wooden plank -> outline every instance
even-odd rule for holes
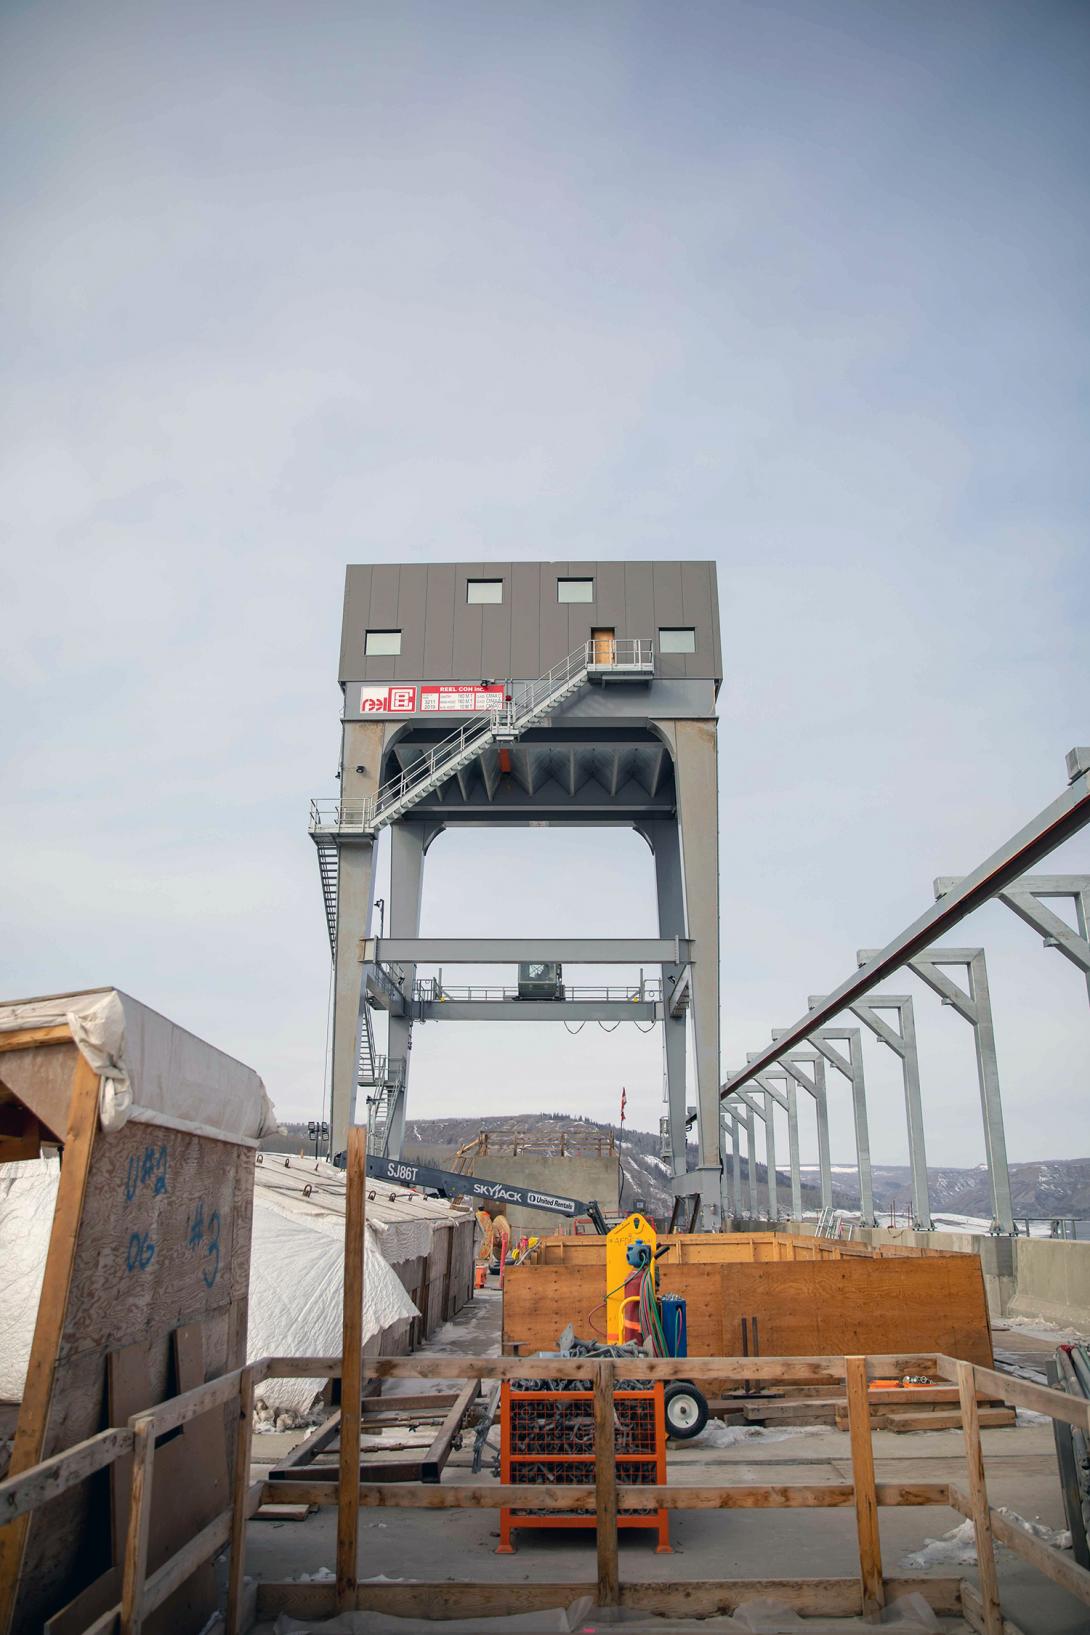
[[[901,1433],[934,1430],[963,1429],[963,1417],[960,1411],[908,1412],[895,1412],[880,1414],[875,1417],[875,1427]],[[978,1428],[999,1428],[1008,1427],[1016,1423],[1015,1410],[1003,1407],[978,1409]]]
[[[610,1358],[598,1360],[594,1389],[594,1453],[597,1526],[597,1604],[603,1608],[619,1605],[619,1586],[614,1387],[614,1364]]]
[[[338,1408],[270,1471],[270,1475],[275,1475],[282,1471],[294,1471],[310,1463],[316,1455],[324,1450],[339,1436],[340,1426],[340,1409]]]
[[[75,1253],[97,1128],[99,1077],[82,1055],[77,1057],[72,1077],[64,1153],[26,1379],[8,1475],[23,1473],[42,1461],[59,1350],[69,1310]],[[7,1629],[14,1610],[30,1520],[25,1513],[0,1532],[0,1629]],[[11,1049],[25,1034],[13,1033],[0,1036]]]
[[[148,1425],[157,1443],[154,1490],[152,1495],[147,1559],[152,1578],[225,1508],[229,1502],[225,1424],[220,1412],[202,1418],[179,1411],[177,1404],[194,1406],[210,1394],[205,1381],[205,1338],[202,1324],[187,1324],[165,1337],[165,1345],[145,1340],[110,1352],[106,1360],[110,1418]],[[146,1635],[171,1635],[173,1629],[207,1618],[218,1601],[214,1570],[205,1563],[170,1603],[156,1610],[145,1605]],[[123,1456],[112,1466],[110,1483],[115,1564],[121,1561],[121,1545],[128,1531],[132,1460]],[[165,1348],[171,1359],[157,1386],[152,1383],[152,1367]]]
[[[132,1432],[126,1428],[114,1428],[99,1433],[64,1452],[53,1456],[20,1475],[9,1477],[0,1483],[0,1525],[7,1523],[49,1501],[132,1449]]]
[[[354,1125],[348,1131],[343,1300],[341,1417],[336,1554],[336,1607],[341,1612],[354,1607],[358,1575],[358,1536],[364,1285],[366,1184],[366,1130]]]
[[[252,1368],[244,1366],[240,1376],[232,1488],[232,1506],[230,1532],[230,1553],[226,1609],[226,1635],[242,1635],[247,1509],[250,1490],[250,1469],[255,1387]]]
[[[620,1358],[613,1361],[617,1382],[627,1379],[695,1380],[724,1378],[741,1382],[745,1378],[807,1384],[839,1384],[845,1380],[844,1356],[765,1356],[757,1357]],[[594,1380],[597,1362],[590,1358],[535,1357],[531,1359],[448,1356],[398,1356],[373,1359],[368,1366],[375,1377],[434,1379],[521,1379],[531,1375],[536,1378]],[[865,1358],[867,1378],[882,1378],[900,1372],[936,1373],[936,1353],[923,1353],[878,1354]],[[292,1377],[340,1371],[339,1358],[320,1368],[315,1365],[322,1359],[275,1358],[266,1370],[267,1377]]]
[[[771,1596],[800,1612],[839,1615],[858,1614],[861,1604],[858,1578],[808,1579],[626,1583],[620,1587],[621,1606],[664,1616],[710,1617],[730,1613],[756,1595]],[[497,1616],[557,1607],[596,1593],[596,1585],[587,1582],[489,1583],[442,1583],[444,1612],[451,1617]],[[335,1593],[330,1585],[290,1582],[259,1582],[257,1589],[257,1618],[272,1621],[281,1611],[292,1617],[319,1618],[331,1612]],[[357,1608],[395,1616],[426,1618],[434,1615],[437,1584],[433,1582],[367,1583],[359,1586]],[[956,1614],[960,1609],[960,1582],[953,1577],[919,1577],[886,1580],[889,1599],[919,1593],[938,1614]]]
[[[31,1028],[0,1032],[0,1054],[34,1048],[41,1045],[58,1045],[72,1042],[72,1034],[66,1023],[54,1026]]]
[[[991,1532],[997,1539],[1086,1605],[1090,1607],[1090,1572],[1076,1564],[1068,1553],[1061,1551],[1039,1539],[1015,1521],[993,1509],[988,1512]],[[986,1635],[994,1635],[989,1628]]]
[[[961,1611],[965,1620],[978,1635],[987,1635],[982,1601],[976,1586],[967,1580],[962,1580],[960,1588],[961,1592]],[[1004,1617],[1002,1626],[1004,1635],[1023,1635],[1023,1631]]]
[[[155,1438],[151,1427],[145,1423],[134,1428],[133,1456],[129,1516],[122,1567],[122,1592],[120,1610],[120,1635],[140,1635],[143,1621],[152,1490]]]
[[[985,1397],[997,1399],[1008,1405],[1039,1412],[1077,1427],[1085,1433],[1090,1435],[1090,1402],[1072,1397],[1065,1392],[976,1365],[973,1374],[976,1392]],[[940,1353],[936,1358],[936,1372],[944,1378],[959,1382],[958,1359]]]
[[[988,1502],[973,1367],[969,1362],[958,1362],[958,1382],[962,1413],[969,1496],[975,1536],[983,1620],[986,1635],[1002,1635],[1002,1615],[992,1537],[991,1516]]]
[[[856,1512],[863,1614],[867,1616],[878,1614],[885,1603],[881,1552],[865,1357],[847,1357],[847,1394],[853,1482]]]
[[[377,1396],[363,1399],[363,1411],[365,1422],[373,1415],[381,1415],[394,1418],[396,1422],[405,1423],[405,1414],[420,1411],[428,1412],[434,1409],[443,1415],[457,1401],[457,1393],[434,1393],[399,1396]]]
[[[718,1310],[731,1314],[720,1350],[740,1350],[739,1316],[758,1316],[763,1354],[784,1357],[811,1353],[871,1355],[898,1349],[954,1353],[986,1367],[993,1362],[985,1291],[978,1257],[929,1255],[915,1259],[857,1258],[719,1266]],[[676,1270],[677,1292],[684,1295],[684,1270]]]
[[[619,1487],[617,1511],[624,1513],[654,1506],[675,1510],[831,1508],[853,1506],[856,1489],[846,1482],[804,1485],[660,1486]],[[360,1485],[360,1503],[362,1508],[437,1509],[525,1507],[527,1486],[518,1484],[395,1484],[365,1482]],[[883,1507],[945,1505],[948,1501],[947,1483],[879,1483],[876,1489],[876,1502]],[[330,1506],[338,1501],[334,1485],[302,1479],[263,1487],[263,1497],[271,1502],[301,1505]],[[583,1486],[533,1487],[534,1508],[563,1512],[593,1508],[595,1488]]]
[[[989,1508],[990,1533],[1078,1598],[1090,1605],[1090,1573],[1080,1567],[1066,1554],[1046,1544],[996,1510]],[[975,1522],[975,1502],[971,1495],[954,1484],[949,1485],[949,1506]]]
[[[449,1457],[454,1440],[480,1390],[480,1382],[474,1378],[465,1385],[448,1411],[433,1441],[421,1461],[421,1479],[425,1482],[438,1483],[445,1465]]]

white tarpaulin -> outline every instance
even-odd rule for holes
[[[248,1355],[251,1360],[265,1355],[330,1356],[341,1354],[343,1314],[343,1221],[340,1239],[308,1220],[296,1218],[262,1198],[260,1190],[255,1194],[248,1325]],[[374,1231],[366,1233],[363,1329],[365,1345],[397,1322],[418,1317],[418,1310],[381,1254]],[[271,1408],[305,1411],[324,1387],[324,1379],[269,1379],[261,1383],[259,1394]]]
[[[22,1398],[48,1248],[59,1179],[60,1160],[55,1156],[0,1165],[0,1310],[5,1314],[0,1325],[0,1400],[18,1402]]]
[[[118,990],[110,988],[0,1004],[0,1032],[31,1027],[68,1026],[82,1054],[101,1077],[100,1120],[103,1130],[117,1130],[130,1120],[182,1130],[255,1147],[264,1133],[276,1128],[274,1112],[260,1077],[251,1069]]]
[[[266,1355],[336,1355],[340,1353],[342,1328],[344,1228],[344,1175],[328,1166],[317,1166],[323,1175],[286,1169],[268,1154],[264,1167],[257,1166],[253,1217],[247,1353],[251,1359]],[[0,1400],[19,1401],[23,1393],[57,1194],[60,1166],[56,1156],[0,1165],[0,1311]],[[378,1218],[368,1226],[365,1268],[364,1343],[401,1321],[410,1321],[420,1314],[382,1252],[387,1234]],[[305,1410],[323,1386],[323,1380],[269,1380],[260,1392],[270,1406]],[[314,1200],[302,1192],[309,1184]]]
[[[256,1167],[251,1268],[248,1353],[251,1360],[264,1355],[339,1355],[342,1343],[343,1271],[346,1189],[345,1173],[325,1162],[264,1153]],[[464,1219],[465,1210],[452,1211],[451,1204],[381,1185],[368,1190],[364,1300],[364,1346],[395,1324],[421,1315],[391,1266],[430,1254],[436,1229],[446,1229],[453,1215]],[[267,1380],[259,1391],[269,1407],[305,1410],[323,1386],[322,1380]]]

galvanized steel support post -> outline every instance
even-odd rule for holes
[[[849,1080],[852,1094],[853,1119],[862,1224],[867,1227],[877,1224],[874,1208],[873,1185],[861,1034],[859,1029],[823,1029],[810,1036],[809,1041],[834,1068]],[[845,1043],[849,1046],[847,1059],[836,1047],[836,1043]]]
[[[853,1014],[882,1042],[894,1051],[901,1063],[904,1090],[913,1208],[913,1225],[920,1230],[932,1230],[928,1186],[926,1152],[913,1002],[911,996],[871,994],[850,1006]],[[897,1012],[897,1028],[893,1027],[876,1013],[883,1010]],[[814,1005],[822,1003],[819,997],[813,1000]]]
[[[1045,948],[1054,948],[1083,972],[1090,997],[1090,875],[1047,876],[1026,875],[1019,878],[997,894],[999,900],[1042,936]],[[1068,899],[1073,900],[1077,931],[1044,904],[1050,899]],[[941,877],[934,882],[936,899],[940,899],[961,886],[959,877]]]
[[[804,1089],[814,1099],[816,1116],[820,1195],[822,1209],[833,1208],[826,1076],[824,1059],[816,1053],[810,1056],[794,1053],[780,1058],[779,1065],[796,1085]],[[812,1079],[802,1070],[806,1065],[814,1070]]]
[[[910,969],[973,1027],[987,1162],[993,1209],[993,1229],[1001,1234],[1014,1234],[1014,1225],[996,1047],[984,948],[947,948],[940,946],[927,949],[907,962]],[[942,968],[950,966],[967,970],[968,993],[960,987]]]
[[[687,1167],[686,1012],[674,1017],[666,1000],[682,972],[682,964],[663,963],[660,968],[662,977],[664,1049],[670,1142],[670,1161],[674,1177],[684,1175]],[[686,938],[685,904],[678,825],[673,819],[648,821],[640,826],[652,849],[655,867],[659,933],[662,938]]]

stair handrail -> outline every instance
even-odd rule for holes
[[[599,659],[599,647],[592,636],[534,681],[513,683],[497,702],[482,710],[428,749],[408,768],[392,776],[373,793],[357,802],[311,801],[310,830],[327,828],[332,817],[337,827],[368,827],[391,805],[402,801],[449,764],[469,751],[469,759],[494,739],[498,729],[509,735],[517,735],[556,693],[586,678],[591,668],[653,670],[653,645],[642,638],[608,638],[609,658]]]
[[[395,775],[363,802],[363,822],[373,821],[383,809],[395,801],[401,801],[442,767],[466,751],[482,746],[499,724],[516,731],[520,721],[560,687],[586,669],[592,643],[585,642],[534,682],[520,685],[517,705],[513,695],[482,712],[475,713],[470,720],[426,751],[411,767]]]

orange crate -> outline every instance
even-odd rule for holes
[[[501,1390],[501,1478],[505,1485],[594,1485],[594,1398],[591,1390],[527,1391],[504,1381]],[[627,1389],[614,1391],[616,1419],[616,1472],[619,1486],[666,1485],[666,1438],[663,1386],[660,1381],[650,1389]],[[501,1507],[499,1553],[513,1553],[512,1532],[529,1528],[587,1528],[597,1525],[594,1511],[533,1513],[531,1493],[526,1508]],[[618,1516],[618,1527],[657,1530],[657,1552],[670,1551],[668,1513],[663,1507],[641,1512],[626,1512]]]

